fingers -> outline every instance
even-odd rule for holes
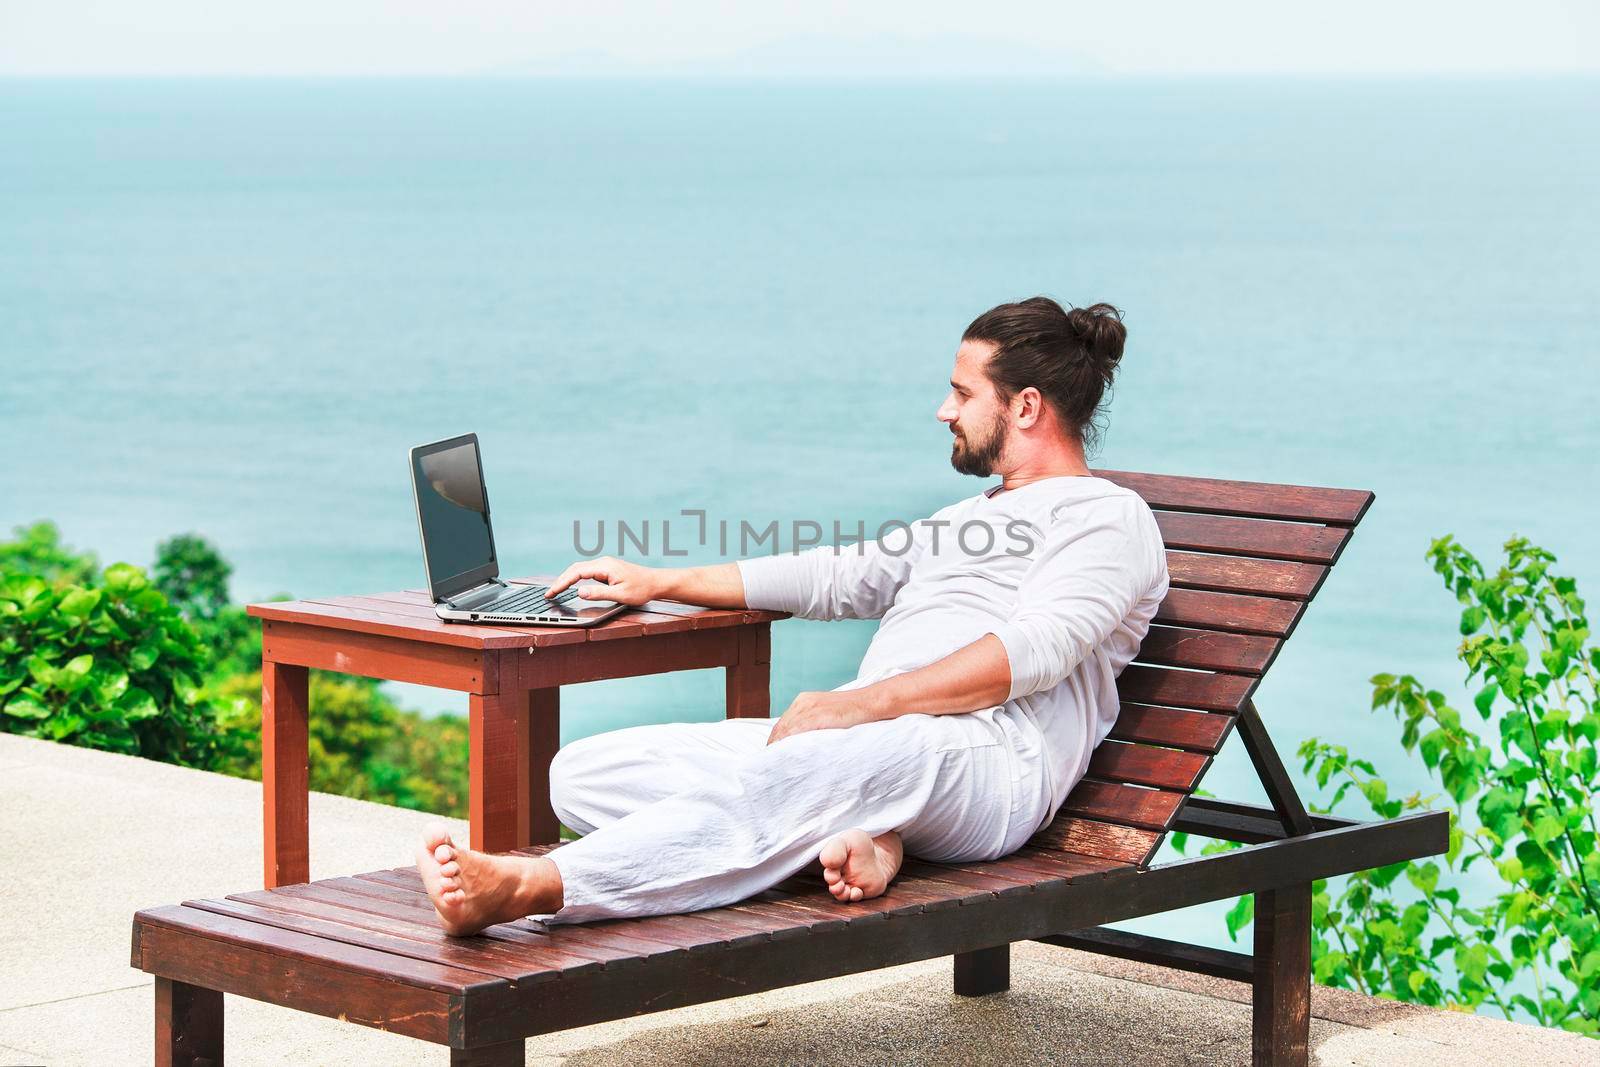
[[[612,560],[607,559],[592,560],[575,562],[566,568],[549,587],[545,595],[551,598],[564,591],[581,579],[594,578],[609,582]]]

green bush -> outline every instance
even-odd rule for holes
[[[0,730],[195,766],[210,766],[218,739],[217,723],[199,689],[207,655],[194,632],[140,569],[121,562],[106,569],[102,582],[51,584],[44,576],[10,572],[0,577]]]
[[[466,813],[468,777],[467,722],[460,715],[429,718],[397,706],[371,680],[311,671],[308,743],[311,789],[460,817]],[[239,741],[213,769],[243,777],[260,778],[261,677],[259,671],[226,677],[213,689],[227,734]]]
[[[48,521],[39,521],[29,526],[16,528],[16,541],[0,543],[0,575],[30,575],[41,578],[53,585],[87,585],[93,581],[98,572],[98,562],[92,554],[80,553],[61,544],[59,532],[55,524]]]
[[[1312,738],[1298,750],[1324,797],[1312,809],[1329,813],[1351,794],[1378,818],[1443,806],[1452,814],[1449,848],[1442,864],[1433,860],[1397,864],[1313,885],[1313,959],[1317,982],[1399,1000],[1471,1010],[1488,1007],[1502,1015],[1600,1037],[1600,830],[1597,826],[1600,650],[1592,645],[1585,607],[1574,579],[1554,574],[1555,556],[1519,537],[1506,543],[1506,562],[1492,573],[1448,535],[1432,543],[1427,556],[1461,606],[1459,658],[1473,689],[1472,711],[1489,729],[1472,729],[1444,694],[1411,675],[1376,674],[1372,706],[1395,714],[1404,750],[1417,754],[1444,794],[1396,796],[1371,761],[1354,757],[1343,746]],[[1226,916],[1231,937],[1250,919],[1252,898],[1244,897]]]
[[[153,585],[162,591],[190,622],[214,620],[229,607],[228,583],[233,569],[212,544],[195,534],[183,534],[170,538],[157,546],[157,557],[153,569]]]
[[[95,558],[63,546],[53,523],[41,522],[18,530],[15,542],[0,543],[0,730],[122,752],[259,779],[261,625],[228,599],[231,567],[212,544],[193,533],[176,536],[159,545],[152,578],[127,563],[114,564],[100,578]],[[372,680],[313,672],[311,680],[310,778],[313,789],[450,815],[464,815],[467,807],[467,724],[460,715],[429,718],[397,706]]]

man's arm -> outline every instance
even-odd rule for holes
[[[584,596],[595,599],[609,599],[635,607],[657,598],[716,608],[747,608],[744,585],[737,565],[732,563],[686,568],[653,568],[608,557],[571,564],[551,585],[546,595],[551,598],[583,579],[592,580],[600,584],[583,589]]]
[[[1056,686],[1131,613],[1146,591],[1165,578],[1164,558],[1153,518],[1133,506],[1127,512],[1114,507],[1048,541],[1022,583],[1012,617],[995,624],[985,636],[922,668],[853,690],[800,694],[774,730],[769,742],[810,729],[845,728],[861,723],[913,713],[958,714],[988,708]]]
[[[769,744],[795,733],[816,729],[842,728],[907,714],[963,714],[1005,703],[1012,684],[1012,671],[1003,643],[992,633],[930,664],[857,689],[827,692],[801,692],[769,734]]]
[[[598,583],[583,590],[584,596],[597,600],[613,600],[637,607],[649,600],[675,600],[704,608],[747,608],[744,598],[744,582],[735,563],[715,563],[709,566],[649,566],[609,557],[581,561],[565,568],[551,585],[545,597],[552,597],[585,578]]]
[[[908,578],[922,547],[910,526],[901,526],[882,539],[839,546],[819,546],[802,552],[751,558],[734,563],[685,568],[655,568],[607,557],[572,564],[552,583],[547,595],[555,596],[583,578],[604,583],[584,590],[586,596],[638,606],[652,599],[666,599],[711,607],[780,610],[807,619],[881,619]]]

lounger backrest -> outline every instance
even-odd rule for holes
[[[1371,492],[1097,470],[1097,474],[1138,493],[1155,512],[1167,549],[1171,588],[1136,658],[1119,678],[1120,716],[1110,736],[1094,753],[1087,776],[1066,800],[1060,817],[1042,833],[1054,847],[1107,858],[1146,863],[1228,736],[1234,722],[1320,586],[1373,499]]]

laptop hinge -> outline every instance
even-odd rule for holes
[[[471,600],[483,600],[483,594],[493,591],[497,593],[503,589],[504,584],[497,579],[491,579],[458,594],[446,600],[445,603],[452,607],[468,604]]]

